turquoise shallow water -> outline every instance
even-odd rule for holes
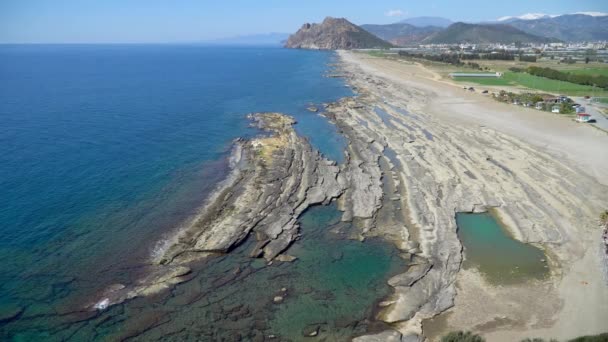
[[[344,142],[325,119],[306,110],[307,104],[331,101],[351,94],[339,79],[321,77],[334,57],[331,53],[271,48],[253,48],[156,45],[122,46],[103,45],[73,46],[49,45],[0,46],[0,198],[0,318],[17,315],[22,336],[44,336],[53,320],[23,325],[31,317],[53,317],[68,310],[110,283],[132,281],[163,233],[191,214],[226,172],[225,160],[233,138],[256,134],[248,125],[244,115],[256,111],[279,111],[294,115],[298,121],[297,129],[328,157],[341,161]],[[17,331],[4,326],[1,337],[12,338]]]
[[[458,234],[464,246],[466,259],[464,265],[466,267],[475,267],[491,282],[502,284],[516,283],[530,279],[543,279],[548,275],[549,269],[545,261],[546,257],[543,251],[535,246],[523,243],[512,238],[494,217],[488,213],[473,214],[469,213],[458,213],[456,217],[458,228]]]
[[[289,252],[299,259],[289,263],[274,262],[270,266],[260,259],[253,259],[247,256],[254,242],[251,238],[229,254],[210,258],[194,265],[190,280],[156,296],[135,299],[100,312],[79,312],[56,306],[59,314],[43,315],[31,315],[12,322],[4,328],[13,340],[33,341],[42,340],[91,340],[108,341],[131,339],[142,341],[258,341],[272,335],[278,336],[280,341],[293,341],[310,340],[304,335],[316,330],[320,339],[327,341],[345,341],[356,335],[378,329],[380,323],[374,321],[374,309],[377,301],[391,292],[385,280],[407,267],[396,248],[378,239],[369,239],[365,243],[345,238],[352,226],[340,222],[341,213],[336,210],[335,205],[312,207],[300,218],[302,238]]]

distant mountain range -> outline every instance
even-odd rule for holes
[[[503,17],[494,22],[474,24],[457,23],[444,27],[438,26],[452,21],[447,19],[432,17],[411,18],[399,23],[383,25],[362,25],[361,27],[375,35],[396,45],[403,45],[421,43],[442,43],[451,44],[468,42],[469,43],[511,43],[515,42],[530,43],[539,43],[561,41],[571,42],[608,40],[608,14],[596,12],[582,12],[577,14],[557,15],[551,15],[540,13],[531,13],[515,17]],[[437,26],[424,26],[435,22]],[[416,23],[419,25],[413,25],[409,23]]]
[[[516,42],[529,43],[539,43],[555,41],[558,40],[534,35],[505,24],[477,24],[455,23],[445,28],[435,27],[431,26],[425,27],[415,27],[411,25],[402,23],[382,25],[362,25],[361,27],[373,34],[396,45],[401,46],[411,44],[447,44],[470,43],[480,44],[497,43],[512,43]]]
[[[600,12],[577,12],[575,13],[566,14],[560,15],[549,14],[543,13],[527,13],[522,15],[516,16],[505,16],[497,19],[496,21],[501,22],[510,22],[518,20],[532,20],[553,18],[565,15],[585,15],[589,16],[596,17],[608,16],[608,13]]]
[[[459,22],[453,23],[448,19],[436,17],[426,17],[410,18],[398,23],[382,25],[363,25],[359,27],[342,18],[327,18],[320,24],[306,24],[297,32],[289,37],[285,46],[292,48],[325,49],[347,49],[382,48],[412,44],[453,44],[466,43],[479,44],[502,43],[547,43],[563,41],[591,41],[608,40],[608,14],[592,12],[554,16],[540,13],[533,13],[515,17],[503,17],[497,22],[475,24]]]
[[[504,24],[478,24],[456,23],[445,29],[435,33],[422,40],[421,43],[438,44],[447,44],[470,43],[480,44],[501,43],[507,44],[516,42],[527,43],[547,43],[557,41],[557,39],[543,37],[527,33],[512,26]]]
[[[510,25],[531,34],[547,37],[556,38],[565,41],[589,41],[608,40],[608,15],[569,14],[565,15],[527,20],[518,19],[509,22]]]
[[[443,28],[434,26],[417,27],[406,23],[394,23],[396,24],[382,25],[363,25],[360,27],[382,39],[390,42],[395,45],[400,46],[420,42],[422,41],[431,35],[444,29]]]
[[[394,46],[343,18],[334,18],[328,17],[320,24],[305,24],[294,34],[289,37],[284,47],[293,48],[316,49],[323,50],[348,49],[383,48],[388,48]]]

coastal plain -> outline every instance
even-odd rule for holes
[[[578,125],[569,119],[494,102],[486,97],[465,92],[458,86],[442,80],[435,74],[415,64],[373,57],[366,54],[340,51],[343,73],[358,96],[328,111],[340,128],[347,127],[349,141],[366,139],[384,146],[384,159],[393,159],[389,178],[396,179],[404,186],[399,194],[404,218],[400,244],[420,245],[418,256],[432,265],[418,280],[408,286],[396,286],[392,303],[382,314],[381,319],[393,323],[404,337],[413,334],[434,338],[451,330],[472,330],[482,334],[492,341],[512,341],[530,337],[567,338],[603,332],[608,316],[608,290],[601,263],[598,215],[608,201],[607,182],[602,172],[608,168],[608,135],[589,126]],[[536,280],[514,285],[490,285],[477,270],[460,268],[463,253],[455,222],[456,212],[478,212],[493,209],[514,239],[540,247],[548,257],[551,276],[545,280]]]

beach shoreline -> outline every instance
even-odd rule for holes
[[[608,165],[608,135],[591,127],[576,124],[566,118],[499,103],[478,94],[470,94],[448,82],[437,79],[436,75],[420,66],[346,51],[339,51],[348,84],[359,93],[357,106],[343,107],[336,116],[339,122],[360,128],[358,133],[370,130],[383,137],[385,145],[395,151],[401,162],[401,173],[408,192],[401,195],[409,200],[405,207],[423,236],[419,241],[423,255],[442,273],[423,287],[427,290],[435,289],[448,303],[430,310],[424,306],[433,300],[413,303],[410,297],[417,292],[411,288],[397,290],[395,303],[382,318],[395,323],[402,334],[424,334],[421,322],[447,310],[446,330],[471,330],[482,333],[492,341],[510,341],[529,337],[566,338],[604,332],[608,311],[601,303],[608,303],[608,294],[597,250],[597,218],[607,200],[602,172]],[[513,237],[521,241],[542,246],[551,257],[552,278],[542,284],[542,296],[531,296],[539,286],[532,284],[518,286],[521,296],[514,296],[496,286],[475,286],[480,282],[460,270],[460,262],[450,263],[444,259],[460,256],[460,251],[451,253],[437,243],[437,235],[452,239],[453,247],[461,245],[455,235],[454,211],[476,211],[480,207],[494,207]],[[483,304],[479,299],[488,294],[496,295],[491,312],[478,311]],[[381,120],[373,112],[376,106],[392,116]],[[434,201],[435,208],[421,208],[420,203]],[[424,141],[425,129],[436,139]],[[430,271],[418,280],[418,285],[431,275]],[[415,315],[402,315],[413,307]],[[394,108],[406,108],[405,114]],[[428,178],[424,181],[412,179],[417,177]],[[448,206],[451,210],[443,210],[437,207]],[[542,305],[553,300],[555,305]],[[451,195],[455,197],[447,200],[441,199]],[[519,309],[504,310],[507,306]]]

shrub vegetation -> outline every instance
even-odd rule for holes
[[[452,332],[446,335],[441,338],[441,342],[485,342],[485,340],[481,337],[470,332],[456,331],[458,332]]]

